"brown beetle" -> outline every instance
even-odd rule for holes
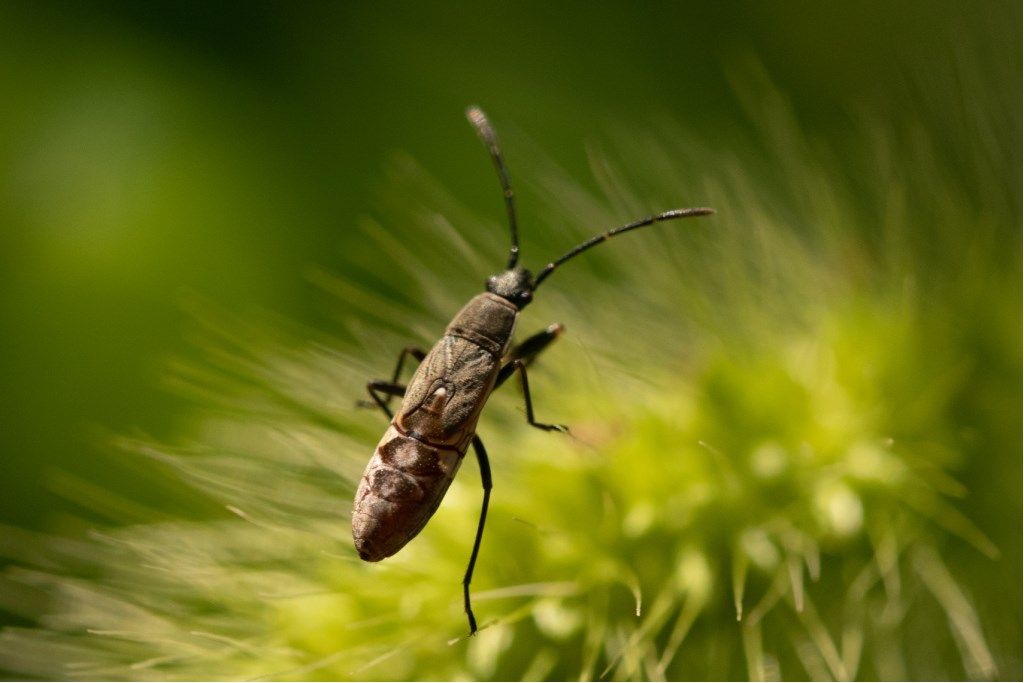
[[[449,324],[442,339],[427,353],[409,346],[400,355],[391,381],[372,381],[366,385],[374,403],[392,420],[368,465],[358,486],[352,516],[352,529],[356,549],[363,560],[375,562],[395,554],[423,528],[442,500],[470,444],[474,449],[480,467],[484,494],[475,540],[463,582],[464,604],[472,635],[478,629],[471,606],[469,588],[482,537],[492,485],[488,456],[475,428],[489,394],[518,370],[524,395],[527,420],[531,426],[548,431],[567,431],[566,426],[538,423],[534,418],[526,366],[560,334],[562,326],[556,323],[512,348],[511,342],[519,312],[531,301],[534,290],[562,263],[615,235],[662,221],[714,213],[710,208],[677,209],[641,219],[594,236],[545,266],[536,277],[517,265],[519,251],[514,196],[495,134],[482,110],[472,106],[466,114],[491,154],[504,194],[512,241],[507,270],[488,279],[485,292],[471,299]],[[398,382],[407,355],[421,362],[407,387]],[[404,396],[396,416],[390,409],[391,397]]]

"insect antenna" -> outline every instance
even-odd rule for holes
[[[539,272],[534,281],[534,289],[560,265],[590,248],[624,232],[652,225],[658,222],[681,218],[709,215],[714,213],[714,209],[703,207],[689,208],[676,209],[643,218],[599,234],[578,245],[562,256],[547,265]]]
[[[512,242],[507,268],[511,269],[515,267],[518,261],[519,251],[518,231],[516,218],[514,194],[496,135],[483,111],[475,106],[471,106],[466,113],[467,118],[476,129],[479,136],[487,148],[497,171],[505,200]]]

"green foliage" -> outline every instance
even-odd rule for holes
[[[124,453],[146,456],[231,514],[196,520],[171,519],[100,531],[83,541],[5,532],[3,551],[24,565],[7,576],[4,608],[34,616],[40,591],[49,601],[37,628],[8,628],[0,638],[0,665],[22,674],[58,678],[487,679],[940,678],[1012,676],[1020,653],[992,649],[992,630],[974,604],[987,567],[1009,562],[1019,575],[1020,538],[1000,531],[995,544],[976,500],[990,484],[972,474],[982,459],[1019,473],[1020,341],[1019,256],[1000,253],[1016,225],[1012,206],[994,200],[980,205],[947,175],[926,144],[861,131],[863,157],[841,163],[803,143],[784,101],[767,88],[758,103],[778,178],[672,130],[650,136],[627,133],[613,153],[594,152],[592,162],[606,200],[594,197],[522,143],[517,178],[546,218],[526,229],[524,259],[533,265],[617,219],[684,203],[714,205],[716,217],[666,225],[614,242],[552,276],[520,323],[525,333],[559,319],[570,331],[531,374],[539,419],[571,424],[571,438],[527,428],[515,390],[502,390],[489,405],[479,431],[493,457],[495,491],[473,593],[482,632],[467,639],[459,586],[481,500],[471,462],[425,531],[396,557],[372,566],[357,560],[346,523],[355,484],[383,426],[380,416],[354,408],[366,378],[382,375],[406,342],[431,343],[456,307],[501,260],[505,234],[450,199],[415,165],[401,157],[383,194],[382,223],[366,222],[361,233],[383,258],[377,268],[405,298],[383,296],[373,285],[319,272],[312,278],[347,311],[336,333],[321,335],[199,307],[204,358],[174,364],[171,382],[196,397],[196,424],[174,444],[121,438]],[[882,170],[856,188],[844,174],[859,163]]]

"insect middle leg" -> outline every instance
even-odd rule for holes
[[[365,402],[360,402],[360,406],[371,407],[375,404],[380,407],[390,421],[394,417],[389,405],[390,399],[395,396],[404,396],[406,390],[406,386],[398,383],[375,380],[367,383],[367,389],[372,398],[374,403]]]
[[[496,381],[496,387],[504,383],[518,369],[520,373],[521,385],[523,390],[528,423],[532,426],[547,431],[559,431],[564,433],[568,432],[568,428],[564,425],[549,424],[537,422],[534,418],[532,402],[526,368],[542,351],[560,335],[564,328],[560,323],[554,323],[544,330],[528,338],[514,348],[510,355],[511,360],[502,367]]]
[[[380,406],[390,419],[392,415],[390,409],[391,399],[395,396],[404,396],[405,386],[398,383],[407,356],[411,356],[420,362],[425,358],[426,354],[421,348],[414,346],[407,346],[400,353],[390,382],[379,380],[368,382],[367,388],[374,401],[357,401],[357,407],[369,408]],[[387,397],[381,399],[375,392],[383,394]],[[399,392],[395,387],[402,387]]]
[[[521,343],[515,346],[509,354],[509,360],[521,359],[527,366],[531,364],[541,352],[559,337],[564,330],[564,326],[559,323],[554,323],[543,330],[529,337]],[[499,376],[497,383],[499,385],[512,374],[512,369],[506,372],[503,367],[503,371]]]

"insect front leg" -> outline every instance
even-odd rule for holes
[[[477,623],[471,605],[469,588],[482,539],[492,485],[491,473],[487,453],[479,436],[474,435],[472,443],[479,465],[484,494],[478,526],[471,555],[463,581],[464,595],[464,608],[468,618],[470,629],[470,636],[477,631]]]

